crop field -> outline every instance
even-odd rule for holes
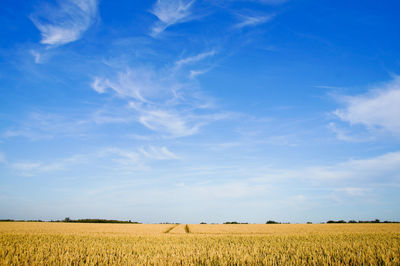
[[[251,265],[300,265],[400,265],[400,224],[315,224],[239,225],[180,225],[164,224],[160,225],[136,224],[94,224],[60,223],[8,222],[1,222],[0,227],[0,265],[64,265],[79,264],[100,265],[107,264],[130,265]]]

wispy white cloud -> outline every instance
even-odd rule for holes
[[[312,86],[315,88],[327,89],[334,90],[342,90],[346,88],[343,87],[335,86],[321,85]]]
[[[29,51],[31,52],[31,54],[34,58],[34,62],[37,64],[41,63],[41,54],[38,52],[34,50]]]
[[[163,109],[158,109],[151,107],[145,107],[144,105],[131,102],[130,105],[132,108],[138,112],[138,120],[141,124],[149,129],[160,133],[166,136],[177,137],[182,137],[192,135],[198,132],[201,125],[202,124],[195,121],[191,121],[190,117],[182,113],[176,111]]]
[[[80,164],[86,161],[86,157],[82,155],[75,155],[70,157],[52,161],[52,162],[27,161],[15,162],[10,164],[11,168],[15,171],[20,175],[25,176],[35,176],[47,173],[65,170],[74,165]]]
[[[104,149],[97,153],[98,157],[105,158],[109,161],[113,162],[113,163],[118,165],[118,166],[122,171],[122,169],[130,171],[137,170],[146,170],[148,169],[147,165],[146,165],[138,152],[134,151],[130,151],[123,149],[112,147],[113,148],[108,148]]]
[[[162,32],[167,28],[172,25],[184,22],[190,20],[190,16],[192,13],[191,9],[193,4],[194,4],[195,0],[158,0],[151,11],[159,20],[153,25],[151,35],[156,36]]]
[[[351,124],[360,124],[365,126],[370,129],[383,129],[397,136],[400,136],[400,77],[396,75],[392,81],[367,93],[362,95],[341,97],[346,106],[342,109],[338,109],[333,113],[340,119]]]
[[[322,166],[308,167],[303,174],[305,177],[316,180],[340,180],[344,182],[349,181],[357,183],[358,182],[362,182],[364,183],[369,182],[382,183],[390,181],[400,182],[400,152],[391,152],[379,156],[363,159],[351,159],[347,161],[329,166]]]
[[[177,70],[184,67],[188,68],[190,67],[197,68],[199,69],[192,69],[188,70],[189,72],[189,79],[195,79],[197,76],[202,75],[210,71],[213,67],[212,65],[210,66],[209,64],[205,66],[203,63],[200,67],[198,63],[204,61],[208,58],[215,56],[218,52],[214,49],[204,52],[191,56],[179,59],[180,60],[175,61],[175,66]]]
[[[136,117],[136,121],[148,129],[159,134],[164,137],[180,137],[189,136],[197,133],[201,127],[211,122],[226,118],[223,114],[204,114],[204,111],[211,109],[210,100],[196,92],[195,86],[195,82],[185,75],[180,74],[185,71],[184,66],[187,64],[196,62],[212,55],[215,52],[207,52],[196,56],[184,59],[170,68],[157,70],[146,68],[137,68],[133,69],[129,68],[126,71],[117,73],[114,78],[104,78],[96,77],[92,83],[92,88],[99,93],[104,93],[108,91],[127,101],[127,104],[132,112]],[[195,114],[202,109],[202,115]]]
[[[66,44],[78,40],[91,25],[96,17],[98,4],[97,0],[66,0],[64,1],[58,1],[58,5],[55,7],[51,7],[43,5],[36,12],[31,15],[31,20],[40,31],[42,36],[41,43],[53,46]]]
[[[210,51],[201,53],[194,56],[187,57],[179,60],[174,63],[179,67],[188,64],[192,64],[202,60],[208,57],[214,56],[216,53],[215,49]]]
[[[106,90],[110,85],[108,80],[104,80],[98,77],[95,77],[92,83],[91,82],[91,86],[96,92],[100,93],[104,93]]]
[[[336,195],[343,195],[357,198],[372,193],[374,189],[381,187],[390,187],[400,182],[400,152],[393,152],[374,157],[353,160],[351,159],[339,163],[320,166],[316,165],[311,165],[305,168],[296,167],[291,169],[275,168],[271,166],[256,167],[251,167],[240,165],[225,166],[221,165],[211,165],[187,169],[184,176],[200,176],[209,178],[202,178],[200,182],[182,182],[182,180],[177,181],[177,186],[182,187],[191,194],[205,196],[213,198],[217,197],[221,199],[240,198],[248,200],[251,196],[269,194],[273,195],[274,191],[278,190],[281,192],[290,193],[287,187],[296,186],[296,193],[304,189],[308,191],[306,196],[297,194],[291,196],[291,199],[295,199],[303,201],[317,197],[320,193]],[[325,195],[325,200],[332,200],[329,195]],[[182,174],[182,169],[179,169],[180,173]]]
[[[96,126],[108,124],[128,124],[137,121],[127,105],[126,107],[105,105],[100,107],[90,108],[83,112],[72,109],[68,110],[68,116],[65,112],[59,111],[56,113],[52,113],[40,111],[31,112],[17,122],[12,121],[13,124],[0,133],[0,139],[5,139],[19,137],[27,138],[33,141],[47,140],[56,138],[71,137],[78,138],[85,137],[91,132],[97,134],[94,131]]]
[[[31,176],[35,175],[38,171],[43,171],[44,169],[40,163],[28,162],[20,162],[12,164],[12,168],[17,171],[20,175],[27,176]]]
[[[342,141],[351,142],[364,142],[373,140],[373,137],[371,136],[364,136],[357,134],[352,133],[349,129],[341,127],[340,127],[335,123],[334,122],[330,122],[328,125],[328,128],[335,134],[337,139]]]
[[[350,196],[352,196],[356,197],[366,195],[364,194],[370,190],[366,188],[354,187],[345,187],[343,188],[336,189],[336,191],[345,193],[346,194]]]
[[[4,153],[0,151],[0,163],[6,163],[7,162],[6,157]]]
[[[79,165],[80,169],[89,169],[94,166],[105,171],[113,171],[118,170],[118,172],[129,173],[137,171],[146,171],[150,170],[149,164],[151,161],[168,160],[176,160],[180,158],[165,146],[158,147],[158,146],[151,145],[147,147],[138,147],[129,149],[116,147],[109,147],[100,149],[96,151],[83,154],[78,154],[68,157],[49,160],[28,160],[12,162],[8,163],[4,157],[4,163],[10,167],[13,171],[22,176],[38,176],[50,173],[59,173],[69,171]]]
[[[183,67],[190,62],[194,62],[204,57],[210,56],[212,52],[184,60],[178,70],[174,62],[169,68],[155,70],[148,67],[128,68],[124,71],[118,71],[110,77],[95,77],[92,81],[91,86],[96,93],[114,95],[109,99],[117,99],[118,105],[112,101],[100,107],[88,108],[84,113],[69,109],[67,117],[64,112],[52,113],[37,111],[32,112],[26,117],[0,133],[1,138],[24,137],[34,140],[49,139],[56,137],[83,137],[90,133],[94,126],[113,123],[123,123],[127,124],[137,122],[162,137],[179,137],[188,136],[198,133],[200,128],[210,123],[221,119],[225,119],[223,114],[217,113],[211,113],[214,106],[213,100],[203,95],[197,88],[196,81],[186,76],[187,68]],[[125,101],[126,105],[121,105],[121,101]]]
[[[116,78],[112,79],[97,77],[94,80],[91,85],[94,90],[99,93],[104,93],[109,88],[119,96],[124,97],[133,98],[141,102],[147,102],[147,98],[172,97],[175,91],[179,90],[180,84],[170,78],[169,73],[158,73],[151,69],[145,68],[129,68],[125,71],[119,72]]]
[[[96,110],[90,115],[84,118],[83,122],[81,123],[91,124],[93,123],[97,125],[112,124],[127,124],[132,122],[135,121],[134,117],[130,114],[127,108],[118,108],[106,106],[100,108]]]
[[[333,192],[340,192],[355,196],[360,195],[364,192],[369,192],[371,188],[398,186],[400,181],[400,152],[390,152],[378,156],[359,159],[349,159],[341,162],[322,165],[311,165],[286,169],[271,166],[267,167],[253,167],[244,171],[244,172],[239,169],[234,170],[234,176],[243,176],[248,184],[254,183],[254,184],[275,186],[282,187],[282,184],[295,184],[300,188],[303,186],[316,191],[321,190],[327,190]],[[227,168],[222,171],[218,169],[213,175],[220,175],[224,176],[226,171],[228,174],[233,171]]]
[[[131,139],[143,141],[151,141],[157,139],[158,139],[160,138],[154,135],[147,135],[133,134],[129,134],[127,137]]]
[[[137,121],[150,130],[173,136],[184,136],[191,135],[197,132],[199,125],[193,124],[192,126],[186,115],[180,112],[178,106],[179,98],[178,91],[182,85],[171,77],[169,72],[164,76],[151,70],[142,68],[143,69],[129,69],[125,72],[118,73],[116,81],[105,78],[95,78],[92,84],[92,88],[99,93],[104,93],[108,88],[117,95],[128,100],[130,109],[136,111]]]
[[[209,184],[200,184],[184,185],[185,190],[192,195],[194,195],[200,198],[215,199],[223,200],[230,199],[242,199],[257,195],[259,196],[268,192],[268,186],[253,183],[246,180],[244,181],[231,181],[217,184],[213,183]]]
[[[238,29],[243,29],[241,28],[255,26],[263,24],[273,19],[274,15],[253,16],[249,15],[239,15],[241,22],[237,23],[234,27]]]
[[[50,139],[56,136],[65,136],[80,135],[82,131],[86,125],[87,121],[83,121],[78,118],[66,117],[63,115],[50,113],[40,112],[31,112],[26,119],[22,119],[20,123],[5,130],[0,136],[4,138],[21,137],[25,137],[34,140]]]
[[[130,102],[130,106],[138,112],[138,121],[143,125],[149,129],[159,133],[164,137],[183,137],[193,135],[199,132],[200,128],[210,123],[231,118],[233,114],[229,113],[216,113],[199,115],[192,112],[194,110],[186,109],[181,109],[177,108],[173,109],[159,109],[156,107],[134,103]]]
[[[189,78],[193,79],[197,77],[198,76],[202,75],[208,72],[210,70],[208,69],[204,69],[200,70],[190,70]]]
[[[350,188],[363,188],[385,186],[399,185],[400,179],[400,151],[381,154],[381,155],[356,159],[349,159],[335,163],[328,163],[320,165],[316,164],[309,164],[305,166],[300,166],[283,168],[271,165],[247,164],[233,164],[229,165],[219,164],[199,164],[195,167],[187,169],[186,175],[196,177],[206,176],[210,179],[202,179],[203,182],[211,182],[215,176],[219,182],[236,180],[240,180],[246,183],[273,186],[285,184],[296,184],[300,187],[303,186],[316,189],[320,188],[327,189],[332,191],[340,189],[350,192]]]
[[[148,158],[153,159],[160,160],[164,160],[179,159],[179,157],[172,152],[166,147],[158,147],[150,146],[146,148],[142,147],[139,150],[140,152]]]

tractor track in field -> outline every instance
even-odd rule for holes
[[[191,233],[190,229],[188,224],[176,224],[167,229],[164,233],[165,234],[187,234]]]
[[[187,223],[185,226],[185,231],[186,233],[190,233],[190,229]]]
[[[178,224],[175,225],[166,230],[164,233],[167,234],[171,231],[178,226],[180,225]]]

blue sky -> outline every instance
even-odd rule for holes
[[[67,0],[61,1],[36,0],[32,1],[4,1],[0,7],[0,218],[27,219],[99,218],[126,219],[149,223],[168,222],[190,223],[235,221],[261,223],[271,219],[284,222],[319,222],[331,219],[366,219],[400,220],[400,45],[398,1],[360,1],[296,0],[167,0],[145,1]]]

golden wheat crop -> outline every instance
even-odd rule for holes
[[[0,223],[0,264],[5,265],[61,265],[82,264],[153,265],[191,265],[195,264],[212,265],[255,265],[301,265],[400,265],[400,225],[395,224],[317,225],[188,225],[190,233],[186,232],[185,225],[146,225],[116,224],[19,223]]]
[[[166,224],[118,224],[84,223],[74,223],[48,222],[44,223],[30,222],[0,222],[0,234],[8,233],[29,234],[64,234],[105,235],[155,235],[163,233],[174,225]]]
[[[380,224],[366,223],[364,224],[197,224],[189,225],[191,233],[198,234],[257,234],[280,235],[308,234],[313,233],[323,233],[327,234],[346,233],[386,233],[395,232],[400,233],[400,224]]]

